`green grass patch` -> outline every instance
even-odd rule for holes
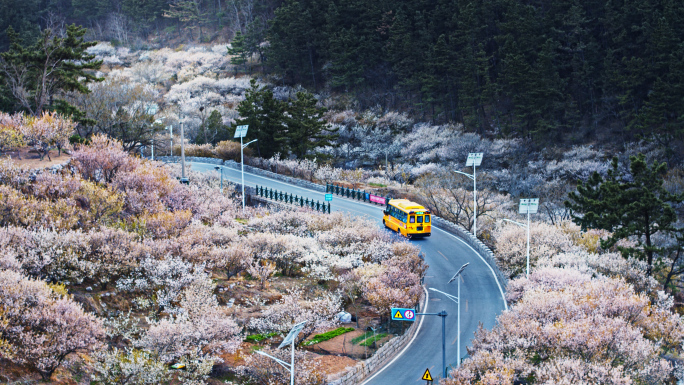
[[[368,331],[363,334],[352,339],[351,342],[354,344],[358,344],[367,338],[368,338],[374,335],[372,331]]]
[[[366,346],[368,347],[372,345],[373,343],[378,341],[387,336],[387,334],[385,333],[381,333],[374,336],[375,337],[372,336],[360,344],[362,346]]]
[[[261,334],[255,334],[247,336],[245,339],[246,342],[250,342],[254,343],[257,342],[277,336],[281,334],[280,332],[271,332],[273,333]]]
[[[369,186],[373,187],[382,188],[387,187],[387,185],[378,183],[368,183]]]
[[[304,342],[302,345],[307,346],[315,344],[326,341],[338,336],[356,330],[351,327],[341,327],[334,330],[326,332],[327,333],[319,334],[315,335],[312,339]]]

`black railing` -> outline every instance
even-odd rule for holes
[[[311,208],[313,210],[325,213],[331,213],[331,207],[329,202],[327,203],[318,201],[310,200],[307,198],[272,189],[266,188],[262,186],[256,186],[256,195],[262,197],[285,203]]]
[[[326,186],[326,193],[331,193],[345,197],[362,201],[385,205],[391,198],[389,196],[385,196],[385,197],[369,193],[364,190],[364,191],[352,189],[345,187],[328,183]]]

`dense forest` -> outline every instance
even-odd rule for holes
[[[267,0],[195,0],[101,1],[79,0],[1,0],[0,30],[12,26],[27,43],[40,35],[39,29],[58,22],[75,23],[89,28],[89,39],[109,39],[118,44],[135,44],[144,47],[156,38],[158,43],[204,42],[237,39],[233,53],[252,56],[264,63],[263,69],[284,84],[301,84],[318,92],[349,93],[359,109],[377,106],[407,111],[417,118],[435,122],[462,121],[467,129],[499,135],[529,137],[543,143],[592,139],[602,134],[644,138],[665,143],[681,138],[684,104],[684,41],[680,32],[684,27],[684,3],[674,0],[609,0],[487,1],[467,0],[413,1],[365,0]],[[0,40],[0,48],[7,49],[8,41],[5,35]]]

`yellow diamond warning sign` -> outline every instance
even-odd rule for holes
[[[433,381],[433,379],[428,369],[427,368],[421,379],[424,380],[429,381]]]

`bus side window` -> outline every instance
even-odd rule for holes
[[[430,223],[430,215],[425,215],[425,223]]]
[[[415,223],[415,217],[416,216],[412,215],[410,216],[409,217],[409,222],[411,223]]]
[[[422,223],[423,221],[423,216],[419,216],[415,217],[417,218],[417,223]]]

